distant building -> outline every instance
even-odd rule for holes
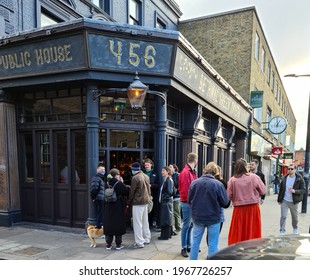
[[[293,152],[296,127],[296,119],[293,112],[274,59],[256,11],[255,7],[250,7],[242,9],[196,18],[185,20],[180,22],[180,31],[199,52],[248,103],[252,105],[253,109],[253,119],[248,150],[249,155],[258,159],[261,161],[262,169],[267,178],[271,179],[273,174],[276,173],[276,159],[271,156],[271,147],[283,147],[283,152]],[[273,134],[267,129],[269,121],[276,116],[281,116],[287,120],[287,127],[285,131],[279,134]],[[281,172],[280,166],[278,172]]]

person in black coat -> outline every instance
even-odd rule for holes
[[[149,177],[151,186],[151,194],[153,198],[154,205],[152,210],[149,214],[148,219],[150,227],[152,231],[159,231],[158,225],[159,221],[158,212],[159,214],[159,191],[158,180],[158,176],[154,169],[154,164],[152,160],[148,158],[145,158],[143,162],[143,173],[144,173]]]
[[[105,180],[104,182],[105,169],[104,165],[100,162],[97,166],[97,171],[96,175],[92,177],[91,182],[90,194],[92,202],[94,203],[96,211],[96,226],[97,228],[101,228],[103,224],[103,223],[104,201],[103,203],[104,198]]]
[[[167,240],[172,237],[173,211],[173,181],[171,177],[172,173],[168,166],[164,166],[161,173],[163,177],[164,181],[162,186],[161,186],[159,195],[160,211],[160,221],[161,233],[159,237],[157,238],[160,240]]]
[[[107,245],[106,248],[108,250],[112,249],[113,236],[115,236],[116,250],[120,250],[125,247],[122,244],[122,237],[126,232],[126,216],[125,212],[126,204],[126,198],[129,193],[129,186],[124,184],[122,178],[118,169],[115,168],[110,170],[110,179],[107,186],[114,187],[117,197],[117,201],[112,203],[105,202],[104,213],[104,231]]]

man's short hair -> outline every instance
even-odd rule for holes
[[[192,163],[196,160],[197,160],[198,157],[196,153],[189,153],[187,156],[187,161],[188,163]]]
[[[251,162],[253,162],[257,165],[259,165],[259,161],[256,159],[251,159],[250,163]]]
[[[296,169],[296,165],[294,164],[289,164],[289,167]]]

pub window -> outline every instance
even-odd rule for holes
[[[44,183],[51,183],[51,174],[50,157],[51,159],[50,150],[50,140],[49,133],[47,132],[43,132],[39,134],[40,160],[40,174],[41,182]]]
[[[112,93],[108,95],[104,95],[100,97],[100,121],[111,121],[134,122],[153,122],[155,114],[154,103],[154,97],[146,97],[145,107],[140,109],[136,109],[132,108],[128,99],[124,94],[115,92],[117,93]]]
[[[181,127],[181,112],[179,108],[173,103],[169,101],[168,100],[167,111],[168,126],[178,129],[182,128]]]
[[[129,0],[129,24],[134,25],[142,25],[141,18],[142,17],[141,2],[137,0]]]
[[[140,138],[140,132],[138,131],[133,131],[115,130],[111,130],[110,133],[110,146],[116,148],[137,148],[137,143],[139,142]]]
[[[143,134],[143,148],[146,149],[153,149],[154,147],[154,132],[152,131],[144,131]]]
[[[55,91],[55,90],[35,92],[33,93],[26,93],[20,100],[18,104],[18,119],[20,123],[31,122],[37,122],[60,121],[75,121],[77,120],[84,121],[84,117],[86,112],[85,97],[81,98],[84,93],[82,88],[76,88],[75,89]]]
[[[26,134],[24,137],[24,147],[22,150],[24,154],[24,159],[25,161],[23,170],[21,171],[24,175],[23,177],[23,181],[26,183],[32,183],[34,180],[34,166],[33,147],[33,139],[31,134]]]

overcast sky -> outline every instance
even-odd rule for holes
[[[183,14],[180,20],[182,20],[219,13],[247,7],[255,6],[263,29],[287,94],[289,98],[297,123],[295,146],[296,149],[306,146],[306,138],[310,84],[310,77],[290,78],[285,78],[284,75],[292,73],[299,74],[310,74],[310,0],[298,0],[296,1],[288,0],[192,0],[175,0],[178,4]]]

